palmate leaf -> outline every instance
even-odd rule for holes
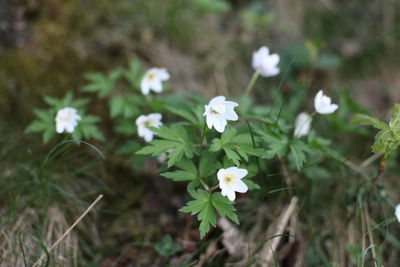
[[[181,169],[171,172],[167,172],[161,173],[161,176],[171,179],[174,181],[190,181],[195,179],[199,176],[198,175],[197,169],[192,160],[185,158],[184,158],[175,165]]]
[[[85,72],[84,76],[88,81],[89,79],[89,84],[83,87],[83,91],[88,92],[97,93],[100,98],[102,98],[106,96],[111,93],[111,92],[114,88],[117,81],[120,77],[123,72],[123,70],[118,68],[110,72],[109,74],[105,75],[101,73],[92,72],[86,73]]]
[[[291,141],[289,146],[290,148],[290,156],[292,160],[293,160],[298,171],[302,168],[306,160],[306,153],[310,153],[312,151],[311,150],[305,143],[300,140],[295,139]]]
[[[379,129],[384,130],[389,128],[385,123],[367,115],[363,114],[357,114],[353,117],[352,122],[356,124],[373,126],[375,128]]]
[[[211,226],[216,227],[216,210],[222,217],[227,217],[239,225],[239,220],[235,212],[236,210],[233,205],[234,203],[225,197],[222,196],[220,192],[216,192],[211,194],[204,190],[198,189],[197,191],[191,190],[190,193],[194,200],[189,201],[186,206],[180,209],[181,212],[190,213],[193,215],[197,215],[197,217],[200,222],[199,228],[200,232],[200,236],[202,239],[209,230]]]
[[[216,160],[216,154],[214,153],[206,152],[202,153],[198,169],[195,165],[192,160],[184,157],[183,159],[178,162],[175,166],[180,169],[170,172],[165,172],[160,175],[170,179],[176,181],[193,181],[197,184],[199,184],[201,179],[206,178],[210,176],[215,174],[217,168],[221,167],[219,163]]]
[[[233,161],[235,165],[240,166],[240,160],[243,159],[248,162],[250,155],[259,156],[263,153],[263,149],[258,149],[253,147],[252,140],[250,134],[244,133],[246,134],[237,134],[236,129],[232,128],[227,128],[221,136],[221,138],[214,138],[210,147],[209,151],[214,152],[218,151],[223,150],[228,158]]]
[[[268,158],[279,157],[283,157],[287,152],[289,148],[289,141],[285,134],[280,135],[276,133],[270,129],[266,129],[256,125],[253,127],[257,135],[260,136],[262,142],[266,144],[268,146],[269,150],[266,151],[265,156]]]
[[[395,104],[395,105],[392,111],[392,115],[389,123],[390,129],[391,127],[394,131],[395,130],[399,129],[400,125],[400,104]]]
[[[376,134],[374,138],[374,142],[371,148],[373,152],[377,153],[379,152],[385,154],[386,157],[393,151],[399,147],[400,145],[400,104],[396,104],[393,108],[391,117],[388,125],[374,118],[362,114],[358,114],[354,117],[353,122],[358,124],[369,125],[379,129],[381,130]]]
[[[136,153],[139,154],[156,156],[168,150],[172,150],[168,155],[168,168],[173,166],[177,164],[184,156],[187,158],[192,158],[195,152],[195,145],[189,139],[186,130],[179,124],[174,124],[170,126],[162,126],[159,128],[151,128],[151,130],[155,131],[158,137],[164,140],[153,140],[149,145],[144,147]]]
[[[74,131],[71,135],[74,140],[79,140],[83,138],[93,139],[103,141],[104,137],[96,125],[100,118],[96,116],[84,114],[82,107],[89,102],[87,99],[74,99],[72,92],[68,92],[63,98],[59,99],[51,97],[44,97],[44,101],[52,107],[48,109],[35,109],[33,112],[36,118],[26,129],[25,132],[33,132],[42,133],[42,138],[44,143],[48,143],[52,137],[56,134],[56,125],[55,118],[58,110],[67,107],[71,107],[77,109],[78,113],[81,117]]]
[[[200,229],[200,236],[202,239],[209,230],[211,225],[214,227],[216,226],[216,215],[214,209],[212,205],[212,199],[210,194],[206,191],[200,189],[196,191],[191,191],[190,193],[194,200],[188,202],[185,207],[181,208],[180,211],[186,213],[191,213],[191,215],[197,215],[197,217],[200,222],[199,231]]]
[[[135,95],[125,95],[121,96],[117,96],[112,98],[109,103],[110,109],[110,116],[113,118],[120,116],[121,116],[125,118],[132,118],[136,117],[141,114],[140,113],[139,107],[141,107],[143,102],[143,101],[142,97],[139,97]]]

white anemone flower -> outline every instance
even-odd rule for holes
[[[162,120],[162,115],[158,113],[151,113],[153,114],[145,115],[141,115],[136,119],[136,123],[138,130],[138,135],[143,138],[147,142],[148,142],[152,141],[155,133],[147,127],[153,127],[157,128],[161,126],[162,125],[161,118]]]
[[[58,110],[55,120],[56,122],[56,131],[57,133],[61,133],[65,132],[72,133],[77,125],[79,120],[81,120],[81,116],[77,114],[77,110],[74,108],[69,107],[65,107],[65,108]]]
[[[208,105],[205,105],[205,111],[203,116],[206,116],[206,122],[209,129],[213,127],[219,132],[221,133],[224,131],[227,124],[227,120],[235,121],[238,120],[238,116],[233,109],[239,105],[236,102],[226,101],[224,96],[217,96],[210,101]]]
[[[234,201],[236,197],[235,192],[243,193],[247,192],[248,188],[247,186],[241,179],[245,177],[248,173],[247,169],[243,169],[235,167],[229,167],[231,168],[224,169],[220,169],[217,173],[217,177],[219,181],[219,186],[221,190],[221,194],[224,196],[227,196],[229,200]]]
[[[321,114],[329,114],[333,113],[337,110],[339,106],[336,104],[332,104],[331,102],[331,98],[325,95],[324,95],[322,90],[320,90],[316,95],[314,99],[314,105],[316,112],[320,113]]]
[[[149,68],[142,79],[141,84],[141,90],[143,95],[148,95],[150,91],[151,90],[152,90],[157,93],[161,93],[163,89],[163,85],[162,82],[167,80],[171,77],[165,68]]]
[[[276,53],[272,54],[269,53],[269,48],[265,46],[263,46],[258,50],[254,52],[253,51],[252,62],[252,67],[257,71],[259,71],[262,76],[267,77],[274,76],[278,74],[279,74],[280,70],[278,66],[280,60],[280,56]]]
[[[309,132],[311,127],[312,117],[306,112],[302,112],[298,114],[296,118],[295,125],[294,135],[297,139],[298,138],[308,135]]]
[[[400,204],[398,204],[395,209],[395,215],[399,223],[400,223]]]

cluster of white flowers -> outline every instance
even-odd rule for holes
[[[239,104],[232,101],[227,101],[224,96],[216,96],[205,106],[204,116],[206,117],[206,123],[209,129],[215,128],[219,133],[223,133],[227,125],[228,121],[238,121],[238,116],[234,109]],[[222,195],[227,197],[233,201],[236,197],[235,192],[244,193],[249,189],[241,179],[247,175],[247,170],[235,167],[231,167],[226,169],[220,169],[217,174]],[[280,59],[279,55],[275,53],[271,55],[268,47],[264,46],[253,53],[252,60],[252,66],[256,72],[265,77],[270,77],[279,74],[280,70],[278,66]],[[163,90],[163,82],[169,79],[170,75],[166,69],[153,67],[147,70],[142,79],[141,84],[141,91],[143,95],[147,95],[152,91],[160,94]],[[157,128],[163,125],[162,120],[162,115],[158,113],[154,113],[147,115],[140,115],[136,120],[138,135],[148,142],[152,141],[156,133],[148,127],[153,127]],[[55,119],[56,123],[56,130],[59,134],[65,132],[72,133],[81,118],[78,114],[76,109],[70,107],[66,107],[58,111]],[[331,99],[323,94],[322,90],[316,94],[314,101],[314,106],[317,113],[324,114],[329,114],[337,111],[338,105],[331,103]],[[295,124],[294,136],[298,138],[305,136],[309,133],[311,127],[312,117],[304,111],[297,116]],[[164,161],[167,155],[166,153],[159,156],[159,161]],[[396,216],[400,217],[400,206],[396,210]]]

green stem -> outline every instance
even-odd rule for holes
[[[247,87],[246,88],[244,95],[247,96],[249,95],[251,91],[254,86],[255,82],[260,74],[260,71],[258,70],[256,71],[255,71]]]
[[[200,145],[199,158],[200,160],[201,156],[203,147],[203,143],[205,135],[206,129],[206,122],[205,120],[202,132]]]
[[[198,176],[200,173],[200,163],[203,147],[203,142],[205,137],[206,129],[206,122],[205,120],[201,136],[200,149],[199,154],[198,171]],[[208,191],[210,190],[208,185],[200,178],[199,179],[201,183],[207,192]]]

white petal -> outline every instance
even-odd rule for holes
[[[233,108],[238,106],[239,104],[235,102],[231,101],[225,101],[224,104],[230,108]]]
[[[249,172],[245,169],[240,168],[236,167],[231,167],[226,170],[232,172],[235,176],[236,178],[241,179],[245,177],[248,173]]]
[[[217,173],[217,177],[221,184],[222,180],[223,182],[224,176],[226,173],[226,169],[220,169]]]
[[[225,128],[227,124],[227,121],[223,118],[219,116],[215,116],[214,118],[215,118],[213,122],[213,125],[216,130],[221,133],[224,132]]]
[[[208,114],[209,106],[207,105],[204,106],[205,112],[204,110],[203,116],[206,116]]]
[[[248,187],[247,186],[242,180],[238,180],[234,185],[233,188],[236,192],[243,193],[247,192],[248,191]]]
[[[399,223],[400,223],[400,204],[398,204],[395,209],[395,215]]]
[[[323,94],[323,92],[321,89],[316,95],[314,99],[314,106],[317,111],[319,107],[320,106]]]
[[[154,121],[160,121],[162,119],[162,115],[159,113],[151,113],[153,114],[149,114],[148,117],[149,118]]]
[[[229,190],[225,193],[227,193],[227,196],[229,200],[234,201],[236,197],[235,191],[233,190]]]
[[[275,67],[277,66],[280,60],[280,56],[279,55],[275,53],[276,54],[271,54],[268,58],[268,62],[270,66]]]
[[[225,97],[223,96],[219,96],[215,97],[209,102],[209,106],[211,106],[225,102]]]
[[[150,86],[148,82],[147,82],[144,77],[141,82],[141,91],[143,95],[148,95],[150,90]]]
[[[215,115],[210,114],[206,116],[206,122],[209,129],[211,129],[212,128],[214,124],[217,119]]]
[[[227,110],[223,115],[225,119],[229,120],[234,121],[238,120],[238,116],[233,109],[231,110]]]
[[[66,130],[68,133],[72,133],[74,131],[75,125],[73,123],[69,123],[64,126],[66,126]]]
[[[294,136],[298,138],[305,136],[309,133],[311,126],[312,118],[306,112],[302,112],[297,115],[295,125]]]
[[[160,80],[165,81],[169,79],[170,77],[170,76],[166,69],[165,68],[162,68],[158,69],[158,75]]]
[[[160,80],[156,80],[158,81],[154,81],[151,85],[151,88],[154,92],[159,93],[161,93],[163,89],[163,86],[161,81]]]
[[[216,104],[212,106],[212,109],[217,112],[220,113],[224,113],[226,110],[226,106],[223,104]]]
[[[143,136],[145,141],[148,142],[152,141],[154,134],[151,130],[146,129],[146,131],[144,131],[144,136]]]
[[[333,113],[338,109],[338,105],[334,104],[332,104],[328,106],[323,109],[320,113],[323,114],[329,114]]]
[[[56,125],[56,129],[57,133],[61,133],[64,132],[65,128],[65,125],[63,123],[57,122]]]
[[[147,116],[143,115],[140,115],[136,120],[136,124],[137,126],[142,125],[145,120],[147,119]]]

